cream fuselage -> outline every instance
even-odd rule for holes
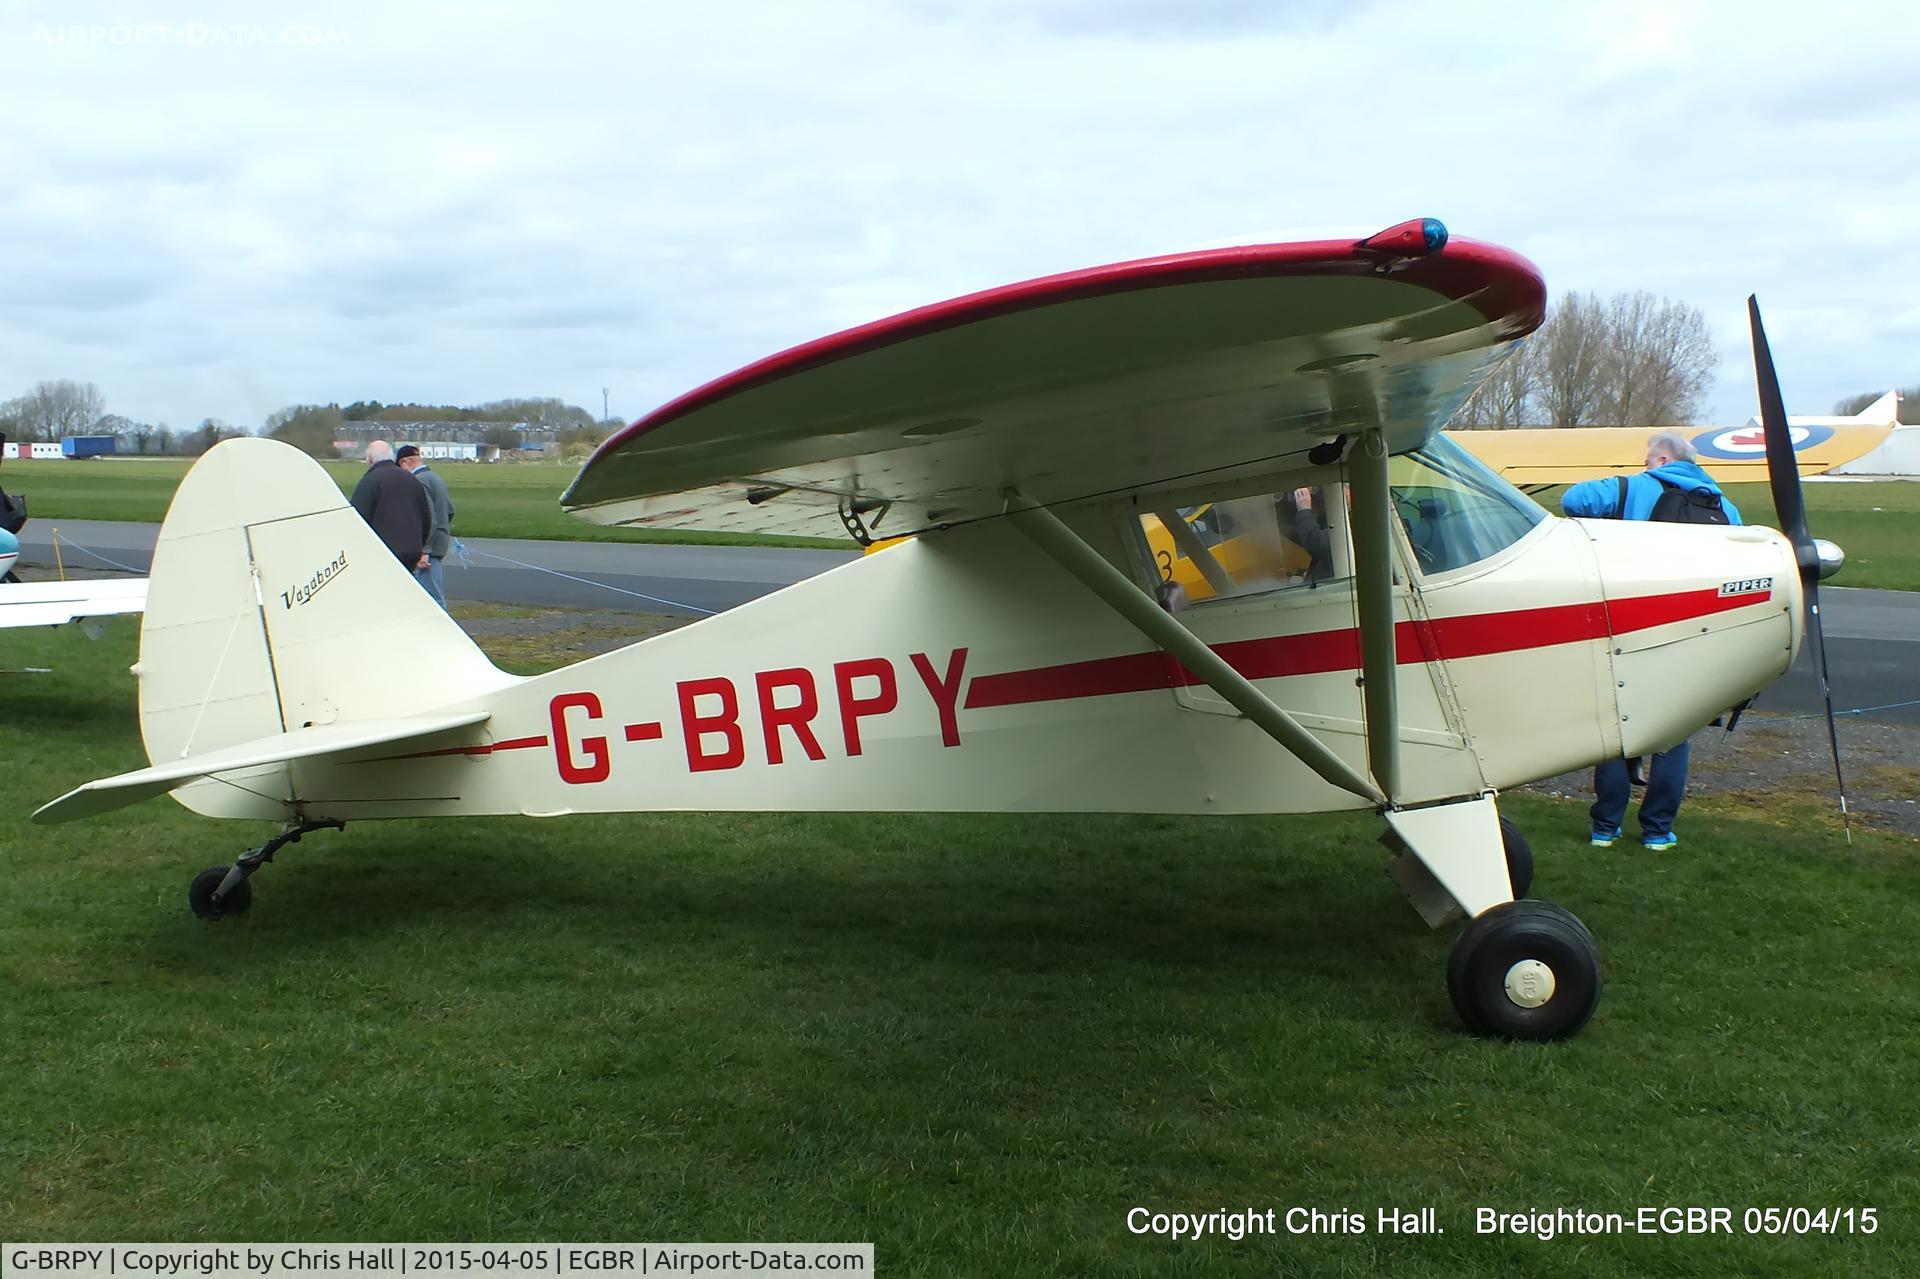
[[[175,792],[190,808],[220,816],[284,816],[278,776],[312,818],[646,810],[1293,812],[1363,807],[1366,801],[1326,783],[1134,631],[1000,520],[961,527],[867,557],[731,612],[544,676],[520,679],[456,661],[463,696],[447,686],[432,710],[488,710],[485,729],[372,759],[299,761],[263,770],[250,791],[208,780]],[[1487,560],[1425,579],[1401,566],[1395,591],[1403,806],[1467,797],[1673,743],[1782,673],[1799,644],[1800,591],[1786,541],[1769,531],[1549,520]],[[1179,619],[1357,770],[1368,767],[1351,582],[1191,607]],[[279,570],[268,539],[253,538],[270,650],[293,662],[304,627],[331,605],[346,617],[357,610],[355,579],[402,572],[364,546],[310,604],[281,608],[274,582],[310,579],[312,552]],[[1120,508],[1109,504],[1068,515],[1087,542],[1149,583]],[[358,532],[348,511],[320,551]],[[300,694],[281,681],[282,716]]]

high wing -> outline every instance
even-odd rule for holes
[[[1450,431],[1448,435],[1514,484],[1524,486],[1566,484],[1599,477],[1636,474],[1644,470],[1648,439],[1655,427],[1632,428],[1536,428],[1504,430],[1478,429]],[[1693,442],[1702,465],[1721,483],[1767,482],[1763,429],[1752,425],[1742,427],[1674,428],[1675,433]],[[1894,429],[1891,425],[1795,425],[1791,429],[1795,460],[1802,475],[1819,475],[1863,456],[1880,446]]]
[[[148,583],[146,578],[0,584],[0,628],[36,626],[52,626],[110,616],[144,612]]]
[[[1540,324],[1546,295],[1536,267],[1507,249],[1448,237],[1432,219],[1403,224],[1363,240],[1257,245],[1152,258],[1045,277],[921,308],[779,353],[674,400],[607,440],[562,497],[568,510],[596,523],[792,534],[897,536],[1004,514],[1010,488],[1042,506],[1243,468],[1276,469],[1327,441],[1377,427],[1394,453],[1416,447],[1444,422],[1508,346]]]

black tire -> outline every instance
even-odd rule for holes
[[[1552,903],[1529,900],[1499,905],[1472,921],[1457,940],[1448,965],[1449,994],[1462,1020],[1475,1034],[1516,1040],[1547,1041],[1568,1038],[1584,1027],[1598,1006],[1604,984],[1601,957],[1591,934],[1574,914]],[[1508,991],[1509,974],[1525,960],[1544,966],[1553,979],[1553,989],[1545,1001],[1531,1008],[1515,1000]],[[1528,974],[1520,973],[1515,979],[1524,982]]]
[[[1530,844],[1515,825],[1507,818],[1503,816],[1498,819],[1513,895],[1517,899],[1524,898],[1529,894],[1534,872],[1534,860]]]
[[[213,920],[245,913],[251,905],[251,879],[243,879],[230,890],[222,901],[216,904],[212,898],[230,869],[226,864],[207,868],[195,876],[189,887],[189,905],[195,915],[203,919]]]

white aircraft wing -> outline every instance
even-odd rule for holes
[[[91,618],[143,613],[146,605],[148,582],[145,578],[133,579],[108,579],[0,584],[0,628],[59,625]]]

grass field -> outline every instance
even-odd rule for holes
[[[161,799],[74,827],[34,828],[25,813],[80,780],[145,763],[133,719],[131,622],[91,646],[73,631],[0,634],[0,666],[56,666],[53,676],[0,676],[8,883],[0,920],[0,1216],[11,1239],[872,1239],[882,1275],[1457,1274],[1911,1275],[1920,1272],[1920,1046],[1912,958],[1920,843],[1871,831],[1846,850],[1827,817],[1797,806],[1694,805],[1681,855],[1587,849],[1581,808],[1517,795],[1503,805],[1535,839],[1538,892],[1579,912],[1607,952],[1608,998],[1580,1038],[1555,1047],[1487,1044],[1459,1032],[1443,988],[1450,934],[1428,934],[1385,879],[1373,819],[655,816],[377,823],[308,839],[262,873],[251,915],[207,926],[185,911],[186,880],[265,832],[204,821]],[[1507,1211],[1689,1206],[1877,1208],[1873,1237],[1479,1237],[1470,1214],[1479,1204]],[[1134,1205],[1165,1211],[1305,1206],[1330,1211],[1438,1208],[1441,1236],[1298,1236],[1180,1244],[1127,1232]]]
[[[1877,587],[1884,589],[1920,590],[1920,482],[1810,483],[1803,486],[1811,533],[1839,544],[1847,554],[1847,565],[1832,581],[1835,586]],[[1771,498],[1764,484],[1729,485],[1727,491],[1751,523],[1773,523]]]
[[[615,528],[592,524],[563,513],[558,499],[579,469],[575,466],[537,463],[478,464],[440,462],[433,468],[446,479],[456,508],[455,531],[462,536],[574,540],[846,547],[846,540]],[[188,459],[102,459],[81,464],[61,461],[7,462],[0,478],[10,492],[26,493],[35,520],[76,519],[158,522],[163,518],[175,488],[191,464]],[[348,495],[366,468],[360,462],[334,461],[321,463]]]
[[[589,524],[562,513],[557,498],[575,473],[574,467],[542,464],[440,464],[438,469],[447,480],[459,512],[455,528],[464,536],[581,540],[737,543],[846,547],[846,541],[615,529]],[[1920,557],[1912,550],[1920,541],[1920,483],[1886,482],[1861,484],[1815,483],[1804,487],[1813,533],[1837,542],[1848,552],[1848,564],[1835,585],[1920,590]],[[9,490],[25,492],[36,519],[102,519],[158,522],[188,462],[103,460],[82,465],[59,461],[7,462],[3,478]],[[1728,492],[1753,523],[1769,523],[1773,507],[1763,484],[1729,485]],[[355,462],[324,464],[347,493],[364,469]],[[1540,496],[1547,508],[1558,512],[1557,490]]]

